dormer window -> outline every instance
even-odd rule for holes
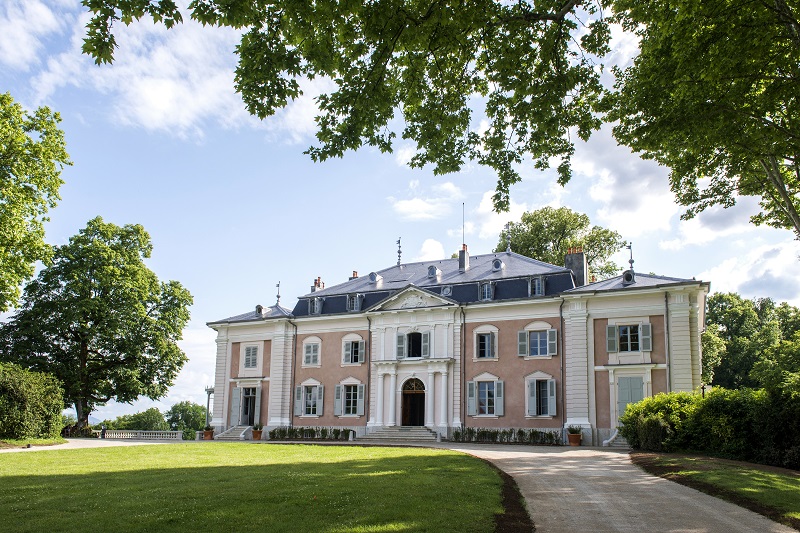
[[[347,311],[354,312],[361,311],[362,303],[364,296],[363,294],[349,294],[347,297]]]
[[[375,272],[371,272],[369,275],[369,279],[371,283],[376,283],[382,280],[382,276],[378,274]]]
[[[493,300],[493,286],[491,282],[485,282],[480,284],[479,295],[479,299],[483,301]]]
[[[492,270],[494,271],[498,271],[502,270],[506,267],[505,266],[502,260],[498,259],[494,259],[492,263]]]
[[[529,296],[544,296],[544,279],[541,277],[534,277],[529,280]]]
[[[309,298],[309,314],[314,315],[321,314],[323,301],[323,298],[318,297],[314,298]]]
[[[432,265],[428,267],[428,277],[432,278],[436,278],[437,277],[441,274],[441,270],[439,270],[436,266]]]

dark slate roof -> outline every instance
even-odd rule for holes
[[[216,321],[207,323],[207,325],[228,323],[233,322],[241,323],[242,322],[251,322],[262,321],[266,319],[283,318],[292,317],[291,311],[279,305],[275,305],[263,309],[261,314],[257,313],[255,309],[247,313],[241,314]]]
[[[569,294],[589,292],[600,292],[624,290],[629,290],[653,288],[691,283],[704,283],[694,280],[670,277],[639,273],[635,273],[634,282],[624,286],[622,282],[623,277],[622,275],[589,284],[564,291]]]
[[[438,286],[483,281],[490,281],[520,277],[559,273],[570,273],[568,269],[533,259],[511,252],[500,252],[489,254],[470,256],[469,261],[469,269],[464,272],[459,272],[459,259],[448,259],[396,265],[377,272],[383,279],[376,283],[371,283],[368,274],[337,285],[304,295],[304,298],[336,295],[352,293],[364,293],[380,291],[395,291],[411,284],[423,288],[431,289]],[[501,259],[506,267],[498,271],[492,271],[492,261],[497,258]],[[428,277],[429,266],[436,266],[442,273],[436,277]]]

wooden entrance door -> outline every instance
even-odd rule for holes
[[[401,422],[403,426],[423,426],[425,423],[425,395],[424,384],[418,379],[414,378],[407,381],[403,386],[402,403],[402,420]]]

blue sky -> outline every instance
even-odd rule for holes
[[[606,128],[576,149],[574,179],[565,187],[557,186],[555,173],[522,165],[523,182],[513,187],[511,213],[493,214],[490,199],[496,179],[489,171],[470,164],[457,174],[434,176],[431,169],[413,170],[405,166],[413,146],[398,142],[394,155],[367,148],[318,165],[301,153],[314,142],[314,95],[331,86],[329,81],[304,82],[305,96],[264,122],[249,116],[233,87],[235,31],[202,28],[189,21],[170,32],[148,22],[117,28],[119,48],[114,65],[98,67],[80,51],[87,16],[77,0],[8,0],[0,6],[0,87],[29,110],[44,104],[61,113],[68,149],[75,165],[64,170],[60,204],[50,213],[46,241],[62,245],[96,215],[116,224],[141,223],[150,233],[155,248],[148,264],[162,280],[177,279],[193,293],[192,319],[180,344],[190,358],[167,397],[159,401],[142,400],[132,405],[109,404],[92,415],[103,420],[155,406],[163,410],[183,399],[205,404],[204,387],[213,383],[214,333],[204,323],[275,303],[276,283],[281,282],[281,303],[290,309],[318,275],[329,286],[345,281],[354,269],[363,274],[395,264],[398,237],[402,237],[403,261],[442,259],[460,248],[464,203],[466,240],[472,254],[491,252],[504,223],[540,206],[566,206],[589,215],[592,222],[618,231],[633,244],[636,270],[709,281],[714,291],[737,291],[747,297],[766,296],[800,306],[800,280],[795,276],[800,248],[789,231],[753,227],[747,220],[759,207],[752,198],[743,198],[734,209],[708,211],[693,221],[683,222],[668,186],[666,169],[642,160],[614,142]],[[630,36],[616,35],[612,61],[624,66],[636,47]],[[627,252],[620,252],[614,259],[626,267]]]

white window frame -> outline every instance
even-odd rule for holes
[[[320,338],[315,336],[311,336],[303,340],[303,354],[302,367],[321,367],[321,346],[322,342]]]
[[[354,293],[352,294],[348,294],[347,297],[346,307],[348,312],[361,312],[362,304],[364,296],[363,294]]]
[[[309,315],[317,315],[321,314],[324,301],[324,297],[310,297],[309,300]]]
[[[525,414],[526,418],[553,418],[557,416],[557,383],[551,375],[538,371],[524,377],[525,385]],[[548,398],[548,411],[545,415],[538,412],[538,384],[542,382],[547,382]]]
[[[308,379],[295,388],[295,396],[294,415],[303,418],[318,418],[322,416],[324,412],[324,386],[319,382],[312,379]],[[309,406],[308,399],[313,399],[314,412],[309,412]]]
[[[360,381],[352,377],[350,377],[335,385],[334,394],[334,416],[345,418],[358,418],[365,416],[365,404],[366,392],[365,385]],[[348,413],[347,396],[347,390],[349,386],[355,388],[356,397],[355,398],[355,412]]]
[[[473,361],[494,361],[498,360],[499,348],[498,344],[499,334],[498,336],[499,330],[496,326],[485,324],[475,328],[473,331],[473,340],[474,348]],[[491,354],[487,357],[480,357],[480,346],[479,337],[482,335],[491,335]]]
[[[258,369],[261,349],[258,343],[250,343],[246,344],[242,343],[240,350],[241,350],[240,354],[242,361],[242,369],[246,371],[254,371]],[[252,353],[252,364],[248,364],[248,352]]]
[[[366,359],[366,343],[360,335],[356,334],[348,334],[343,337],[342,344],[342,366],[360,365],[364,363]],[[357,352],[357,360],[353,360],[353,356],[354,352]]]
[[[625,355],[633,355],[653,351],[653,339],[652,324],[642,321],[636,322],[632,320],[617,320],[616,323],[609,322],[606,327],[606,351],[609,353],[615,353]],[[638,350],[622,350],[622,344],[620,336],[620,328],[630,328],[637,327],[638,345]],[[628,343],[630,348],[630,340]]]
[[[537,276],[529,279],[529,297],[538,296],[543,296],[545,291],[544,290],[544,276]]]
[[[491,374],[484,373],[467,382],[467,412],[468,416],[479,418],[496,418],[504,416],[504,402],[505,390],[504,381],[499,379]],[[491,413],[481,413],[479,408],[480,402],[479,394],[482,383],[493,383],[493,409]]]
[[[559,339],[558,330],[549,323],[544,321],[535,321],[528,324],[521,330],[517,334],[517,355],[527,360],[534,360],[548,359],[558,355],[559,351]],[[535,355],[531,355],[531,333],[545,334],[547,341],[547,353]]]
[[[494,298],[494,284],[491,282],[481,282],[479,285],[479,301],[492,301]]]
[[[434,338],[434,329],[421,331],[414,330],[406,331],[397,331],[395,338],[395,359],[402,360],[407,358],[415,360],[432,358]],[[421,336],[420,357],[409,357],[408,352],[409,344],[407,335],[420,332]]]

